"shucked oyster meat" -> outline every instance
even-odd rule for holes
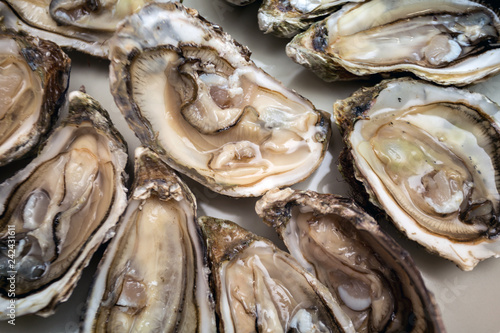
[[[69,97],[69,114],[51,134],[37,157],[15,175],[0,184],[0,319],[6,320],[13,295],[15,293],[15,315],[20,316],[31,313],[47,316],[53,313],[55,306],[69,297],[88,262],[101,243],[112,235],[113,228],[126,205],[126,190],[124,184],[124,170],[127,160],[126,146],[120,135],[113,127],[107,114],[94,99],[81,92],[72,92]],[[11,277],[15,279],[15,291],[11,290]]]
[[[58,46],[51,42],[27,36],[19,35],[11,31],[0,32],[0,166],[22,157],[32,150],[46,133],[56,118],[62,105],[66,99],[66,93],[69,80],[70,60]]]
[[[497,14],[482,3],[470,0],[373,0],[358,4],[347,5],[324,20],[312,26],[305,32],[295,37],[287,46],[287,55],[328,81],[380,73],[399,71],[411,72],[424,79],[446,85],[466,85],[496,74],[500,71],[500,20]]]
[[[0,5],[0,16],[4,17],[2,23],[8,28],[21,31],[53,41],[63,47],[74,49],[99,57],[107,57],[108,53],[107,41],[113,34],[119,22],[127,16],[137,11],[152,0],[1,0]],[[169,1],[171,0],[153,0],[157,2]]]
[[[335,11],[343,5],[352,2],[362,2],[365,0],[264,0],[259,10],[258,15],[259,28],[266,33],[270,33],[279,37],[283,37],[290,38],[294,36],[298,33],[306,29],[316,21],[318,21]]]
[[[208,217],[201,217],[199,220],[208,251],[209,261],[211,269],[212,284],[216,298],[216,307],[219,317],[219,332],[354,332],[353,324],[339,306],[326,287],[304,269],[288,254],[280,250],[268,240],[251,233],[232,222]]]
[[[440,332],[445,330],[432,296],[427,290],[420,274],[409,254],[380,229],[377,222],[349,199],[329,194],[321,194],[311,191],[297,191],[287,188],[282,190],[275,189],[267,192],[256,204],[256,210],[266,223],[274,227],[280,235],[290,252],[305,269],[315,275],[335,296],[342,308],[351,319],[357,332]]]
[[[151,150],[140,147],[136,150],[135,167],[135,180],[131,190],[132,194],[115,236],[110,243],[99,265],[97,274],[87,302],[87,310],[83,319],[81,332],[215,332],[215,318],[211,293],[208,287],[207,273],[204,250],[196,220],[196,200],[184,183]]]
[[[157,151],[170,166],[217,192],[232,196],[258,196],[273,187],[296,183],[304,179],[316,169],[322,159],[330,137],[329,115],[316,110],[310,102],[288,89],[257,67],[249,58],[250,52],[217,27],[201,18],[195,10],[188,9],[177,3],[149,5],[137,14],[129,17],[119,29],[111,44],[110,57],[111,61],[110,74],[111,90],[117,104],[141,142]]]
[[[361,89],[349,98],[335,102],[334,112],[346,144],[342,160],[343,175],[356,187],[361,182],[373,203],[384,210],[402,232],[431,251],[451,260],[464,270],[470,270],[480,261],[487,258],[500,256],[500,179],[499,151],[500,133],[500,107],[483,95],[453,88],[443,88],[411,79],[388,80],[374,87]]]

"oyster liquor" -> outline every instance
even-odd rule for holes
[[[7,245],[8,251],[7,253],[8,261],[7,282],[8,282],[7,295],[10,299],[9,303],[8,303],[6,312],[9,318],[8,323],[15,326],[16,310],[15,301],[15,284],[16,280],[15,279],[17,271],[15,271],[16,246],[15,239],[16,234],[14,225],[8,225],[8,233]]]

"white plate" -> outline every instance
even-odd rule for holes
[[[405,239],[385,222],[382,226],[391,233],[401,245],[410,252],[422,273],[428,289],[433,292],[440,308],[445,326],[450,333],[462,332],[500,333],[500,259],[490,259],[481,263],[471,272],[463,272],[450,262],[428,253],[422,248]],[[319,108],[331,113],[333,103],[338,99],[346,98],[364,84],[372,85],[363,81],[354,82],[326,83],[285,56],[286,40],[263,34],[258,30],[257,19],[258,3],[241,9],[228,5],[222,0],[185,0],[183,4],[197,9],[207,19],[218,24],[238,41],[252,50],[254,61],[266,71],[313,102]],[[15,327],[4,322],[0,323],[0,332],[74,332],[78,330],[79,317],[84,308],[86,296],[101,252],[98,252],[89,267],[83,271],[83,276],[69,301],[60,305],[54,315],[46,319],[33,315],[16,318]],[[115,105],[109,92],[108,79],[108,62],[73,52],[69,54],[73,61],[70,90],[77,90],[81,85],[108,110],[115,124],[127,140],[131,154],[138,142]],[[265,236],[280,244],[274,230],[264,225],[254,212],[255,199],[233,199],[216,194],[191,181],[187,181],[198,199],[200,215],[209,215],[232,220],[260,235]],[[315,190],[321,192],[349,195],[349,188],[337,170],[337,157],[343,146],[338,130],[334,127],[330,148],[322,164],[316,173],[295,188]],[[485,94],[499,104],[500,100],[500,76],[470,88]]]

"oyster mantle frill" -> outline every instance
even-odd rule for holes
[[[444,332],[444,327],[433,297],[426,289],[423,280],[410,255],[387,234],[382,231],[376,221],[359,207],[350,199],[330,194],[322,194],[311,191],[300,191],[286,188],[282,190],[275,189],[267,192],[256,204],[256,212],[268,224],[275,228],[294,258],[308,271],[315,275],[334,295],[343,309],[350,317],[357,332]]]
[[[349,98],[335,102],[334,112],[346,144],[341,160],[342,173],[358,190],[363,191],[362,183],[372,202],[384,210],[402,232],[431,251],[451,260],[464,270],[470,270],[480,261],[490,257],[500,257],[500,158],[500,107],[483,95],[454,88],[444,88],[410,79],[384,81],[373,88],[362,88]]]
[[[312,104],[264,72],[251,61],[248,49],[240,45],[218,27],[201,18],[195,10],[186,8],[177,3],[149,5],[123,22],[111,44],[110,85],[115,101],[141,142],[159,153],[168,165],[217,192],[232,196],[259,196],[272,187],[300,182],[318,167],[324,155],[330,136],[329,115],[315,109]]]
[[[196,201],[189,189],[172,170],[161,161],[157,154],[146,148],[140,147],[135,150],[135,177],[130,200],[114,237],[110,243],[99,265],[92,289],[87,300],[87,310],[82,320],[81,332],[123,332],[140,331],[163,332],[215,332],[215,317],[205,264],[205,254],[196,218]]]
[[[20,316],[31,313],[47,316],[53,313],[56,305],[67,300],[93,254],[101,244],[113,235],[113,229],[126,205],[126,190],[124,183],[126,176],[124,169],[127,162],[127,148],[121,136],[112,125],[107,114],[96,101],[84,93],[76,91],[69,94],[69,114],[51,134],[36,158],[15,175],[0,184],[0,245],[2,250],[0,254],[0,319],[6,320],[12,299],[8,277],[15,276],[15,315]]]
[[[62,106],[66,99],[71,63],[69,57],[54,43],[38,38],[17,34],[11,30],[0,32],[0,167],[24,156],[34,149],[46,134],[56,119]]]
[[[326,81],[352,78],[380,73],[388,73],[398,71],[410,72],[423,79],[446,85],[465,85],[479,81],[500,72],[500,19],[495,11],[479,1],[469,0],[373,0],[358,4],[350,4],[310,27],[307,31],[296,36],[287,46],[287,55],[297,62],[310,69]]]
[[[306,271],[287,253],[277,248],[273,243],[246,230],[232,222],[204,216],[199,218],[203,236],[207,247],[211,274],[211,279],[216,299],[216,310],[219,315],[219,332],[354,332],[353,324],[324,285]]]

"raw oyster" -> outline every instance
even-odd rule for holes
[[[65,100],[69,80],[70,60],[58,46],[51,42],[27,36],[18,35],[10,31],[0,32],[0,154],[0,167],[24,156],[36,146],[55,120]]]
[[[258,18],[259,28],[266,33],[270,33],[279,37],[291,38],[300,32],[307,29],[312,24],[330,14],[346,3],[353,2],[362,2],[365,0],[264,0],[258,12]]]
[[[259,196],[272,187],[299,182],[312,173],[323,158],[331,133],[328,114],[316,110],[310,102],[288,89],[257,67],[249,58],[250,52],[217,27],[201,18],[195,10],[186,8],[177,3],[148,5],[141,12],[126,19],[111,42],[110,57],[110,85],[115,101],[141,142],[157,151],[170,166],[217,192],[232,196]]]
[[[37,157],[23,169],[0,185],[0,319],[5,320],[10,314],[8,306],[15,302],[15,315],[19,316],[31,313],[47,316],[53,313],[56,305],[67,300],[80,277],[82,271],[99,245],[113,235],[113,228],[126,205],[126,189],[123,183],[126,175],[123,171],[127,161],[126,145],[118,132],[113,128],[108,116],[96,101],[84,93],[76,91],[69,94],[69,114],[61,125],[52,132]]]
[[[142,6],[153,1],[157,2],[172,1],[170,0],[94,0],[90,1],[80,0],[2,0],[0,4],[0,14],[3,18],[2,24],[11,29],[21,31],[53,41],[62,47],[73,49],[99,57],[108,57],[107,41],[113,34],[120,20],[144,7]]]
[[[202,216],[199,220],[207,246],[211,267],[213,287],[215,291],[220,332],[354,332],[353,324],[342,310],[326,287],[304,269],[288,254],[280,250],[268,240],[251,233],[232,222]]]
[[[212,297],[208,287],[207,270],[204,265],[205,254],[196,219],[196,200],[185,184],[151,150],[140,147],[136,149],[135,168],[135,177],[132,194],[115,236],[110,243],[100,263],[93,287],[89,297],[81,331],[86,332],[130,332],[134,331],[169,332],[214,332],[216,327]]]
[[[444,327],[432,296],[426,289],[423,280],[410,255],[389,236],[380,229],[376,221],[355,204],[353,200],[330,194],[321,194],[311,191],[297,191],[287,188],[282,190],[275,189],[267,192],[256,204],[256,212],[269,225],[274,227],[281,236],[290,252],[305,269],[315,275],[336,297],[344,311],[350,316],[357,332],[437,332],[444,331]]]
[[[297,62],[310,69],[322,78],[329,81],[386,72],[402,71],[411,72],[424,79],[446,85],[466,85],[496,74],[500,71],[500,19],[495,12],[479,2],[468,0],[374,0],[359,4],[347,5],[324,20],[312,26],[305,32],[295,37],[287,46],[287,55]]]
[[[500,140],[500,107],[481,94],[469,92],[455,88],[443,88],[411,79],[386,80],[374,87],[361,89],[350,97],[335,103],[334,112],[347,146],[342,159],[343,174],[356,187],[357,180],[363,184],[374,203],[384,210],[402,232],[431,251],[451,260],[464,270],[470,270],[480,261],[487,258],[500,256],[500,196],[499,192],[500,184],[499,144]],[[354,168],[354,174],[348,170]]]

